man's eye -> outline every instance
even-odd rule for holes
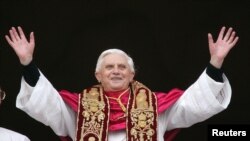
[[[120,65],[119,68],[121,69],[125,69],[127,67],[124,65]]]
[[[112,65],[108,65],[107,67],[106,65],[106,69],[112,69],[114,67]]]

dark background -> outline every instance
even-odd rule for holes
[[[189,128],[183,129],[175,140],[177,141],[190,140],[201,141],[207,139],[207,126],[210,124],[250,124],[250,118],[249,109],[250,104],[249,99],[250,59],[249,55],[250,51],[249,37],[250,13],[250,1],[244,0],[231,1],[225,0],[166,0],[162,1],[158,0],[64,0],[0,0],[0,83],[7,93],[7,97],[1,106],[0,115],[0,126],[11,129],[26,135],[33,141],[60,141],[50,128],[36,121],[15,107],[15,99],[20,87],[21,72],[22,68],[17,57],[12,49],[5,40],[4,36],[12,26],[22,26],[27,35],[32,31],[35,31],[36,46],[34,57],[35,62],[45,75],[58,90],[63,89],[67,89],[75,92],[79,92],[85,88],[97,83],[94,76],[94,71],[97,58],[102,51],[109,48],[119,48],[124,50],[134,59],[137,71],[136,79],[142,82],[154,91],[164,91],[166,92],[175,87],[185,89],[196,80],[208,64],[210,58],[208,49],[207,34],[210,31],[216,39],[221,26],[233,27],[236,31],[240,39],[235,48],[229,53],[224,64],[224,71],[229,79],[232,86],[232,100],[228,108],[221,113],[212,117],[204,122],[196,124]]]

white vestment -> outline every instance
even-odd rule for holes
[[[0,141],[30,141],[27,137],[21,134],[5,128],[0,127]]]
[[[224,74],[223,77],[223,83],[217,82],[210,78],[204,71],[195,83],[190,86],[172,107],[167,110],[159,115],[158,120],[158,128],[157,135],[158,141],[164,141],[163,136],[166,130],[169,130],[177,128],[183,128],[188,127],[196,123],[203,121],[220,112],[227,108],[231,98],[231,87],[228,80]],[[17,108],[22,110],[35,119],[52,128],[55,133],[59,136],[69,136],[75,141],[76,129],[76,114],[63,100],[56,89],[52,85],[45,77],[40,71],[40,76],[38,81],[35,87],[32,87],[25,82],[24,78],[22,78],[21,83],[21,88],[17,98],[16,104]],[[110,132],[109,131],[108,138],[109,141],[126,141],[126,130],[120,130],[122,131]]]

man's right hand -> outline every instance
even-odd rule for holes
[[[23,65],[27,65],[31,62],[33,58],[33,54],[35,46],[35,41],[34,34],[32,31],[30,34],[30,39],[28,42],[25,35],[21,27],[17,27],[18,31],[18,33],[15,27],[12,27],[9,31],[9,35],[5,35],[5,37],[10,46],[13,48],[19,59],[21,64]]]

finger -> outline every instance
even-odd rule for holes
[[[11,47],[14,47],[13,44],[12,40],[10,39],[8,35],[5,35],[5,37],[7,41]]]
[[[10,30],[9,31],[10,37],[12,42],[16,42],[17,41],[15,37],[12,29]]]
[[[12,42],[8,35],[5,35],[5,37],[7,41],[12,48],[16,53],[17,54],[18,50],[17,52],[18,48],[16,48],[15,44]]]
[[[214,43],[213,37],[212,37],[211,33],[208,33],[208,41],[209,47],[212,47]]]
[[[16,39],[16,40],[20,40],[20,37],[18,33],[17,32],[15,27],[12,27],[13,34]]]
[[[31,32],[30,35],[30,45],[31,43],[33,47],[35,45],[35,41],[34,32]]]
[[[238,35],[233,41],[231,44],[231,48],[234,47],[237,42],[238,42],[239,38]]]
[[[232,32],[232,28],[230,27],[227,32],[223,40],[228,41],[229,38]]]
[[[229,39],[228,40],[229,43],[232,43],[233,39],[234,41],[235,35],[236,33],[233,31]]]
[[[221,29],[217,40],[222,40],[223,38],[224,33],[225,29],[225,27],[224,25]]]
[[[25,35],[21,27],[19,26],[18,25],[18,29],[20,36],[21,39],[26,39]]]

